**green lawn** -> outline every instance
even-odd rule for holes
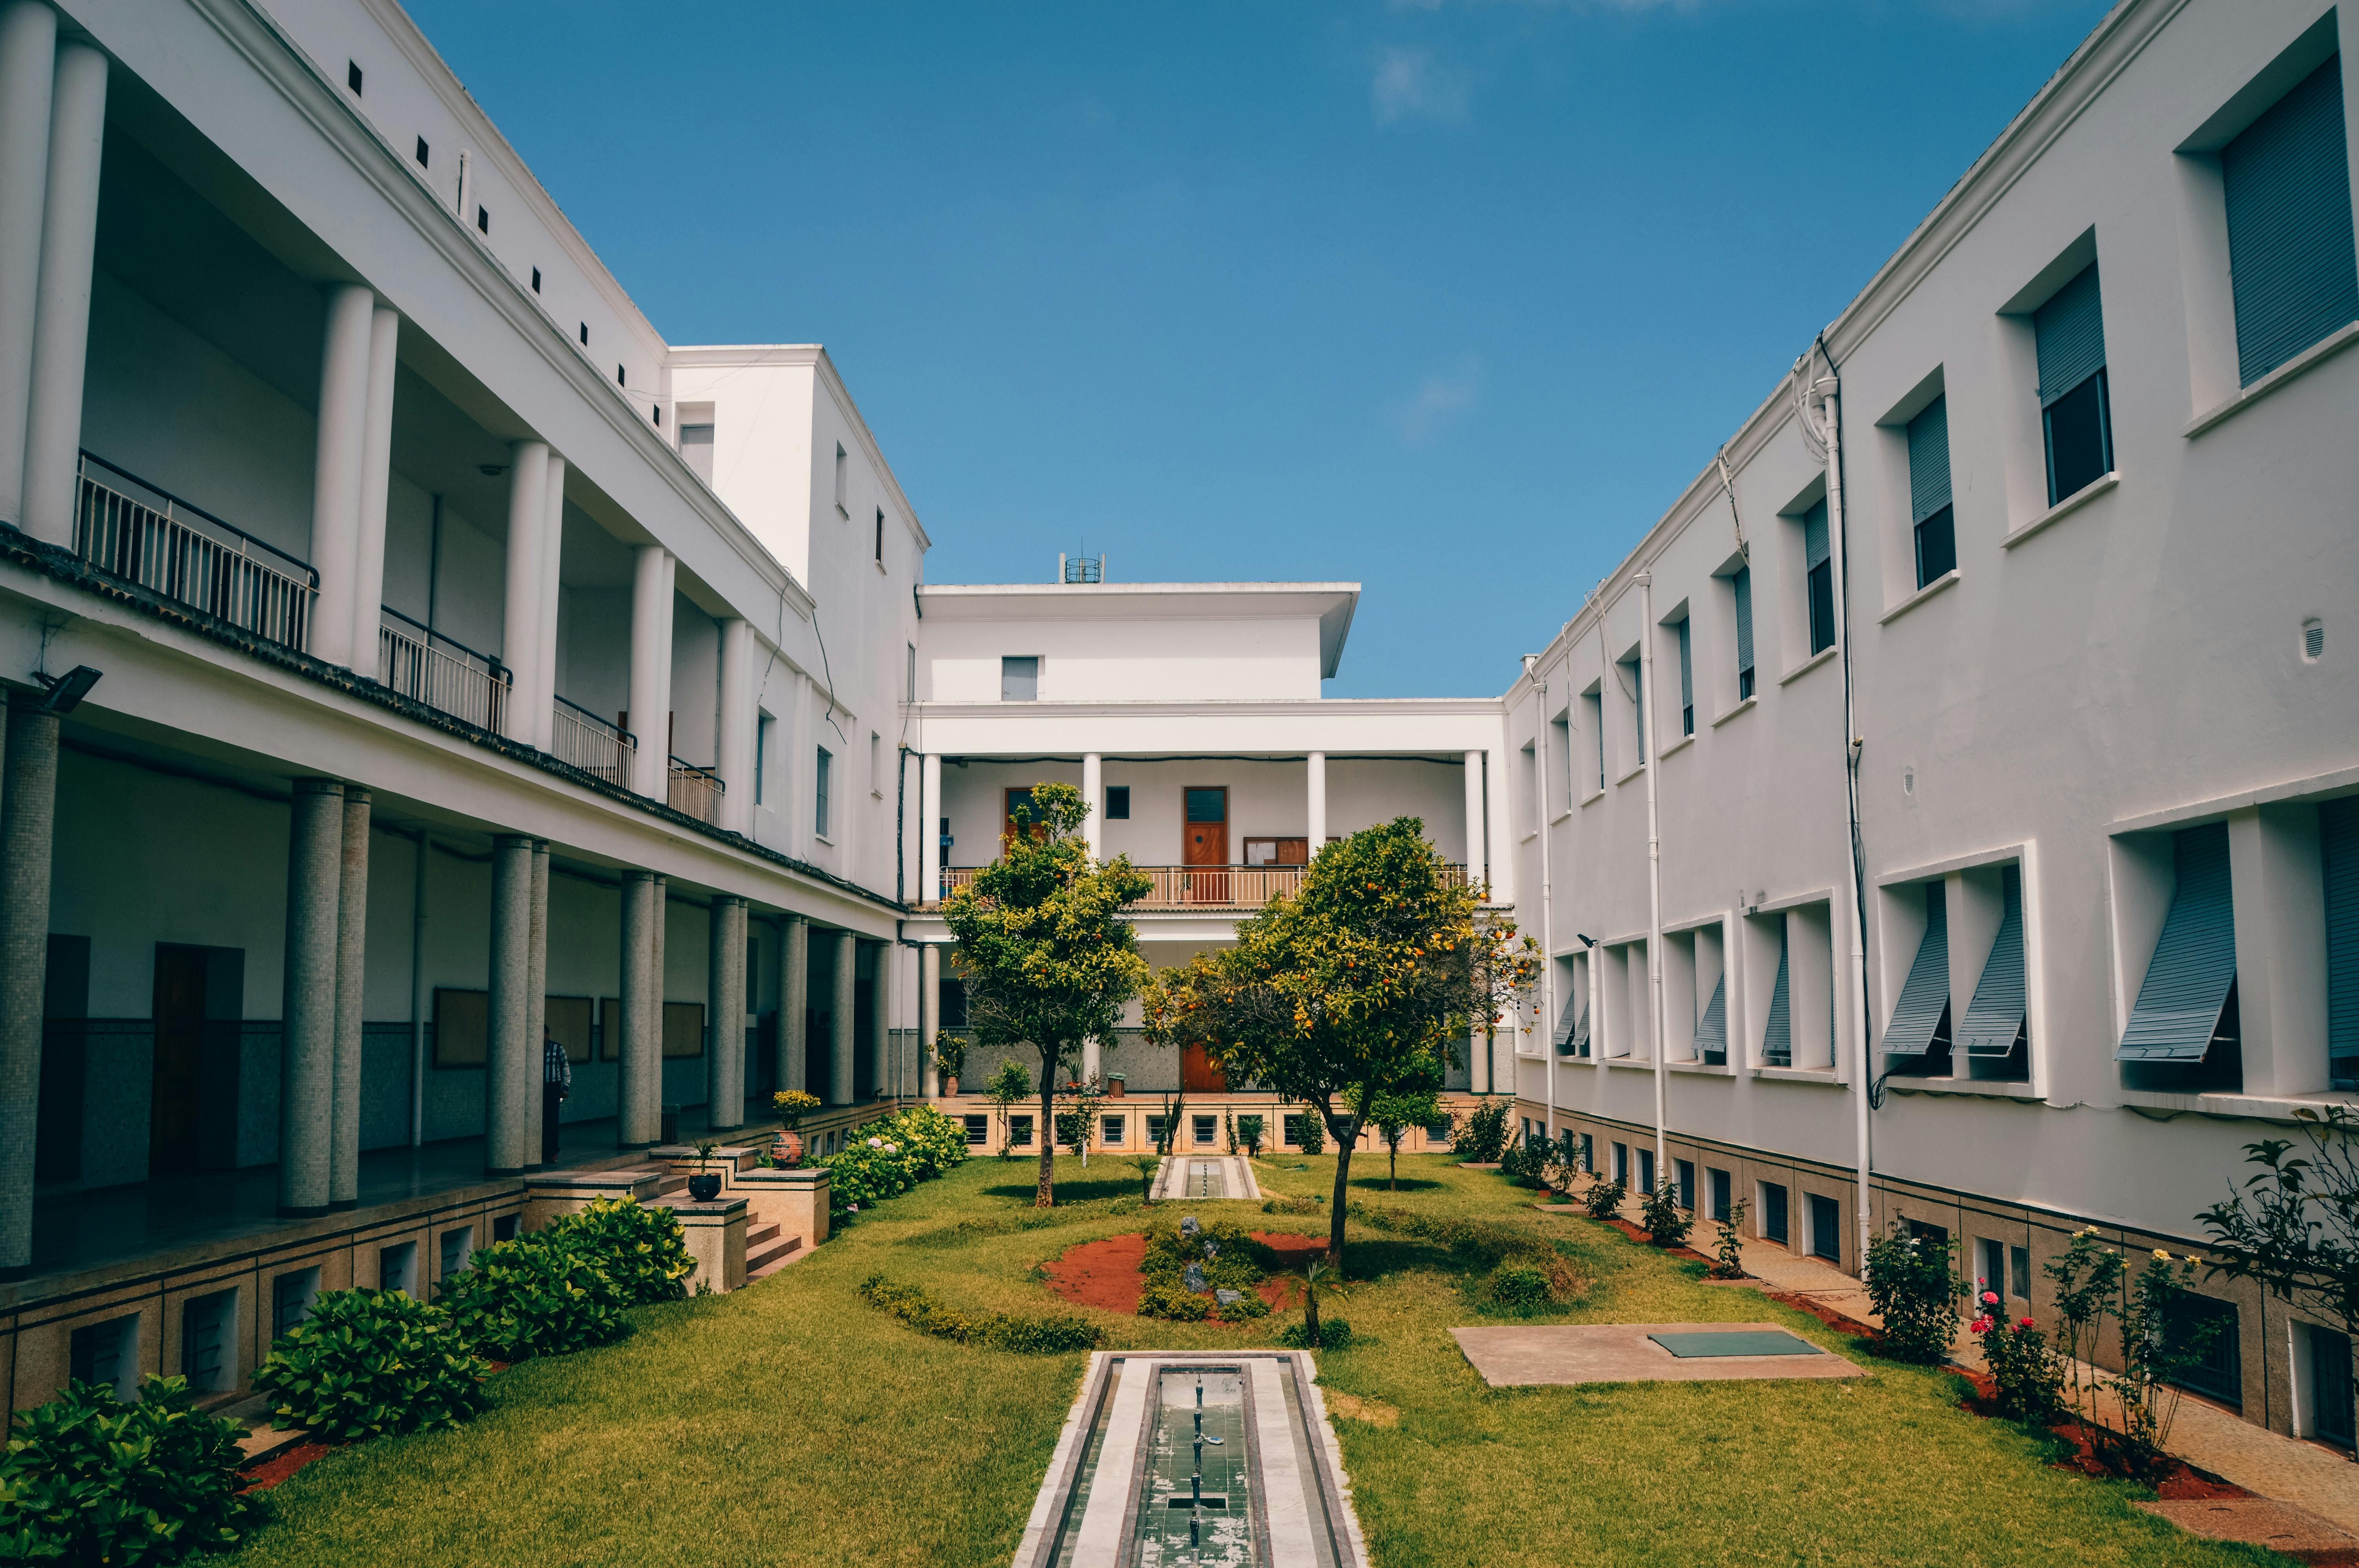
[[[245,1563],[300,1564],[1006,1563],[1012,1554],[1084,1364],[1082,1356],[1025,1357],[923,1337],[859,1303],[853,1288],[871,1272],[926,1284],[956,1305],[1021,1312],[1064,1308],[1029,1271],[1075,1242],[1138,1227],[1135,1178],[1117,1162],[1059,1162],[1066,1207],[1036,1223],[1029,1162],[983,1159],[864,1217],[814,1257],[744,1292],[645,1311],[636,1337],[605,1350],[523,1365],[494,1379],[492,1410],[464,1431],[375,1443],[323,1458],[272,1494],[280,1516],[243,1554]],[[1321,1383],[1397,1424],[1337,1420],[1360,1517],[1378,1564],[2213,1564],[2282,1562],[2267,1552],[2201,1543],[2132,1510],[2131,1491],[2047,1468],[2033,1439],[1957,1410],[1950,1377],[1875,1361],[1865,1380],[1488,1391],[1462,1360],[1446,1329],[1484,1320],[1447,1255],[1419,1242],[1373,1236],[1353,1247],[1352,1298],[1326,1309],[1349,1318],[1365,1343],[1321,1357]],[[1370,1200],[1506,1220],[1562,1240],[1595,1284],[1562,1321],[1771,1321],[1857,1357],[1844,1337],[1750,1291],[1701,1285],[1677,1264],[1584,1219],[1538,1216],[1494,1173],[1461,1172],[1437,1157],[1404,1156],[1402,1193]],[[1271,1342],[1283,1315],[1240,1330],[1105,1317],[1113,1346],[1185,1347]],[[1264,1185],[1291,1194],[1328,1191],[1332,1159],[1263,1164]],[[1324,1233],[1322,1216],[1256,1216],[1261,1228]],[[1382,1161],[1355,1161],[1381,1189]]]

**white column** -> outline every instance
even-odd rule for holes
[[[533,842],[528,837],[499,834],[493,843],[487,1057],[485,1076],[486,1124],[485,1173],[493,1176],[519,1175],[538,1158],[531,1140],[534,1120],[529,1103],[538,1096],[539,1042],[528,1040]]]
[[[779,987],[781,1014],[777,1034],[778,1064],[777,1081],[781,1090],[808,1090],[809,925],[805,916],[788,914],[782,922]]]
[[[722,824],[728,828],[749,836],[753,830],[755,697],[752,692],[753,630],[747,621],[732,617],[720,623],[717,770],[723,785]]]
[[[1464,752],[1464,796],[1466,818],[1466,857],[1469,880],[1479,884],[1486,878],[1487,847],[1485,831],[1484,753],[1479,751]]]
[[[855,1033],[857,935],[844,928],[834,933],[834,962],[831,1019],[830,1072],[825,1102],[831,1105],[853,1104],[855,1093]]]
[[[543,587],[541,565],[547,525],[547,482],[550,457],[545,442],[523,439],[511,444],[501,659],[511,676],[504,730],[508,738],[529,746],[538,733],[534,715],[541,700],[533,689],[538,675],[539,614]]]
[[[1307,854],[1315,860],[1327,839],[1327,808],[1326,758],[1323,752],[1311,752],[1307,759]]]
[[[745,1022],[746,904],[745,899],[719,894],[712,903],[709,918],[708,1012],[712,1033],[708,1047],[708,1128],[718,1130],[740,1128],[745,1121]]]
[[[554,742],[554,707],[560,584],[562,547],[562,519],[567,463],[552,452],[548,459],[544,484],[545,519],[538,566],[540,577],[536,628],[536,654],[531,743],[543,752],[551,750]]]
[[[68,546],[72,542],[108,68],[105,55],[81,42],[64,42],[57,48],[24,463],[22,527],[35,537]]]
[[[1083,1038],[1082,1051],[1081,1076],[1084,1082],[1097,1078],[1103,1069],[1103,1047],[1099,1038],[1093,1035]]]
[[[351,665],[364,674],[378,669],[390,465],[390,448],[399,319],[397,312],[380,304],[372,311],[357,510],[357,535],[353,580]]]
[[[16,524],[22,518],[26,425],[29,404],[56,55],[56,12],[41,0],[8,0],[0,5],[0,521]]]
[[[310,632],[310,651],[329,664],[348,667],[353,663],[354,632],[353,611],[359,546],[361,497],[374,297],[366,287],[346,284],[330,290],[324,326],[316,437],[313,510],[310,549],[319,585]]]
[[[940,839],[942,812],[941,754],[929,752],[923,758],[921,773],[920,875],[919,903],[939,902],[941,885],[942,847]]]
[[[634,571],[629,691],[630,729],[638,740],[632,787],[642,795],[663,798],[668,793],[669,726],[674,568],[669,553],[658,545],[637,546]]]
[[[541,1152],[545,1145],[543,1073],[543,1049],[548,1035],[547,1022],[549,909],[550,845],[545,840],[535,840],[532,847],[528,902],[526,1041],[530,1060],[529,1087],[522,1103],[527,1129],[525,1141],[527,1162],[538,1167],[543,1163]]]
[[[649,992],[655,984],[656,923],[661,914],[661,885],[651,872],[626,869],[622,880],[620,975],[617,1026],[619,1030],[617,1107],[619,1145],[627,1149],[656,1143],[659,1135],[661,1045],[649,1030]]]
[[[283,1217],[310,1217],[326,1213],[331,1200],[336,994],[343,809],[342,784],[332,779],[299,779],[295,783],[291,815],[280,1052],[278,1209]],[[13,711],[9,749],[12,769],[20,750]]]
[[[1084,820],[1084,838],[1092,861],[1103,861],[1106,858],[1102,754],[1093,752],[1083,754],[1082,791],[1090,813]]]
[[[365,976],[371,797],[367,790],[348,785],[343,793],[335,958],[335,1014],[332,1052],[329,1196],[330,1209],[351,1209],[357,1206],[360,1131],[364,1083],[364,995]]]
[[[924,1094],[929,1099],[940,1097],[944,1086],[934,1055],[940,1030],[940,944],[928,942],[919,946],[919,1053]]]

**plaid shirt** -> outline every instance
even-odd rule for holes
[[[570,1092],[571,1077],[569,1059],[565,1047],[552,1038],[545,1038],[544,1054],[544,1083],[557,1086]]]

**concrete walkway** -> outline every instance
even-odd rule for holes
[[[2354,1534],[2359,1534],[2359,1465],[2332,1449],[2275,1433],[2222,1408],[2189,1395],[2180,1404],[2168,1449],[2178,1457],[2264,1498],[2298,1506]],[[1775,1243],[1747,1238],[1742,1248],[1744,1269],[1759,1281],[1756,1288],[1805,1297],[1848,1317],[1878,1328],[1881,1325],[1862,1282],[1824,1260],[1797,1254]],[[1979,1345],[1962,1322],[1950,1357],[1961,1368],[1981,1373],[1984,1368]],[[1710,1222],[1700,1222],[1690,1246],[1709,1254],[1717,1236]],[[1538,1206],[1545,1212],[1580,1216],[1579,1206]],[[1626,1203],[1622,1217],[1638,1222],[1639,1204]]]

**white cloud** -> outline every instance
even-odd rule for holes
[[[1426,375],[1412,396],[1388,410],[1388,421],[1405,444],[1414,447],[1428,445],[1458,423],[1477,405],[1483,365],[1477,356],[1467,353],[1446,369]]]
[[[1454,124],[1465,122],[1469,114],[1468,85],[1462,73],[1436,59],[1431,51],[1421,48],[1396,47],[1382,49],[1376,57],[1371,84],[1372,107],[1378,123],[1387,124],[1408,121]]]

